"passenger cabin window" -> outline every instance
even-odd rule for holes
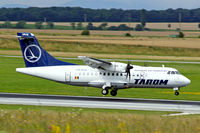
[[[106,74],[109,76],[110,76],[110,73]]]

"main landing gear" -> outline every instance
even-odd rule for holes
[[[102,93],[103,95],[107,95],[109,92],[108,88],[104,88],[106,89],[102,89]]]
[[[109,87],[104,88],[106,89],[102,89],[102,93],[103,95],[107,95],[109,93],[109,89],[112,89]],[[116,96],[117,95],[117,91],[118,90],[114,89],[110,91],[110,93],[112,96]]]
[[[178,90],[179,92],[179,88],[173,88],[174,92],[175,90],[175,95],[178,96],[179,94]]]
[[[111,90],[110,94],[113,96],[116,96],[117,94],[117,90]]]

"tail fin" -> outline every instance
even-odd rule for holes
[[[33,33],[17,33],[18,39],[19,40],[22,52],[26,66],[27,67],[32,67],[47,66],[51,66],[68,65],[77,65],[70,63],[61,61],[56,59],[45,51],[46,50],[42,49]]]

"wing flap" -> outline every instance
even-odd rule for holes
[[[85,64],[93,68],[106,69],[108,67],[112,66],[112,64],[113,63],[102,60],[98,59],[85,56],[78,56],[79,59],[83,60]]]

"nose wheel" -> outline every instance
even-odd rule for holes
[[[178,96],[179,94],[179,92],[177,91],[175,91],[175,95]]]

